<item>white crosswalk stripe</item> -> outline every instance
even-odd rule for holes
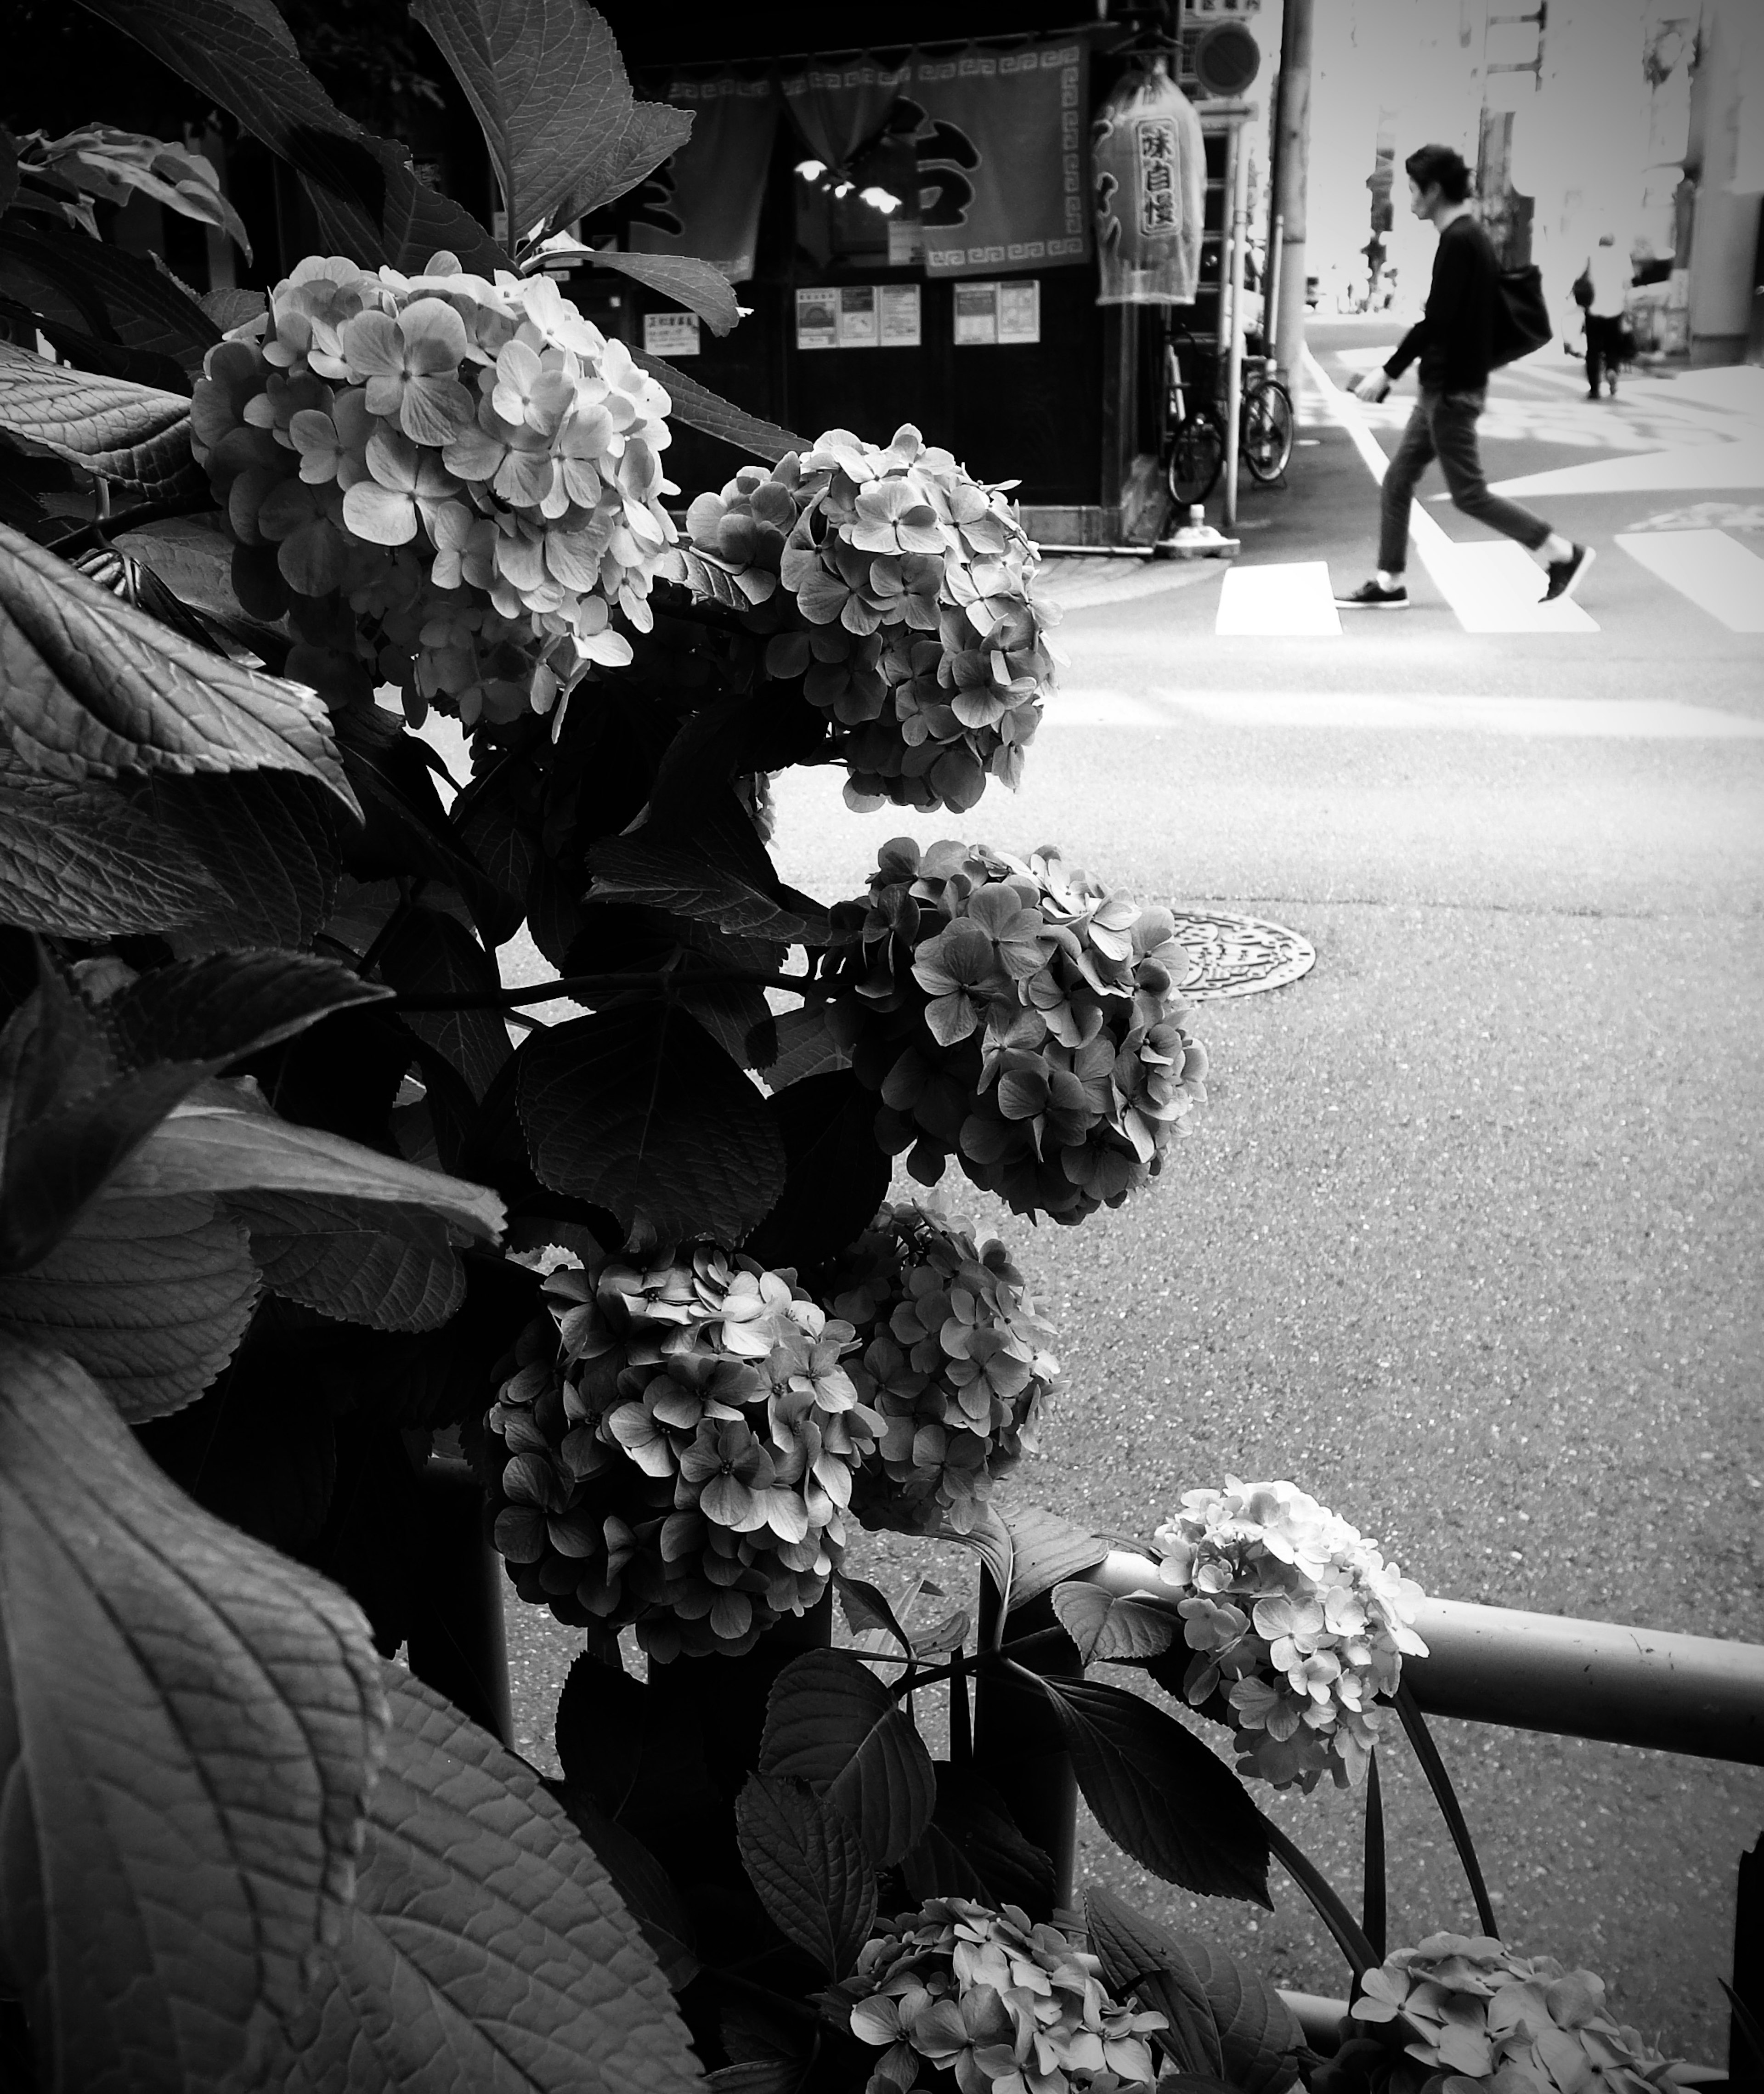
[[[1101,687],[1062,688],[1048,706],[1041,732],[1045,736],[1066,728],[1132,728],[1184,731],[1198,720],[1216,727],[1253,729],[1301,728],[1397,732],[1463,732],[1523,738],[1764,741],[1764,721],[1679,699],[1506,697],[1426,692],[1214,691],[1177,688],[1125,691]]]
[[[1764,632],[1764,559],[1719,528],[1619,534],[1614,541],[1623,551],[1731,631],[1744,633]]]
[[[1232,567],[1224,575],[1214,630],[1223,636],[1340,636],[1340,621],[1332,599],[1327,563],[1319,561]]]

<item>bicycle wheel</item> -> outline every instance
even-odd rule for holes
[[[1260,378],[1253,381],[1243,398],[1241,431],[1243,458],[1254,479],[1266,483],[1279,480],[1289,463],[1293,441],[1293,415],[1290,396],[1284,384],[1277,379]]]
[[[1171,493],[1175,502],[1184,508],[1205,501],[1216,483],[1223,463],[1224,447],[1223,431],[1212,411],[1202,408],[1192,411],[1176,428],[1171,445],[1167,476]]]

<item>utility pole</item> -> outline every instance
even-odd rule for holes
[[[1277,266],[1278,303],[1275,331],[1278,369],[1289,386],[1296,386],[1305,348],[1306,312],[1306,208],[1313,35],[1313,0],[1284,0],[1275,111],[1274,180],[1271,204],[1274,222],[1280,227],[1280,249]]]

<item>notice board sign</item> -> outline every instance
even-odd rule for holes
[[[893,284],[803,287],[796,290],[796,346],[800,350],[900,348],[921,345],[920,286]]]
[[[701,354],[700,322],[697,315],[683,311],[646,312],[643,317],[643,345],[646,353],[672,359]]]
[[[959,346],[1020,345],[1038,344],[1041,338],[1040,280],[1033,279],[958,281],[953,288],[954,341]]]

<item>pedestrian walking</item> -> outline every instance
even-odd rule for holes
[[[1447,146],[1428,144],[1406,159],[1412,215],[1436,226],[1440,237],[1423,311],[1381,371],[1356,380],[1351,389],[1370,402],[1384,399],[1394,380],[1419,358],[1419,397],[1382,485],[1380,538],[1375,578],[1334,600],[1344,607],[1401,609],[1410,602],[1405,580],[1411,497],[1427,464],[1438,458],[1454,506],[1540,555],[1547,571],[1546,602],[1571,597],[1595,558],[1592,547],[1570,541],[1543,520],[1488,490],[1479,458],[1476,424],[1485,405],[1501,289],[1500,266],[1492,243],[1468,202],[1471,174],[1461,155]]]
[[[1583,275],[1590,293],[1585,308],[1585,358],[1589,398],[1599,398],[1601,372],[1610,398],[1616,395],[1619,368],[1623,361],[1627,319],[1627,296],[1633,274],[1627,258],[1618,254],[1612,232],[1601,232],[1588,258]]]

